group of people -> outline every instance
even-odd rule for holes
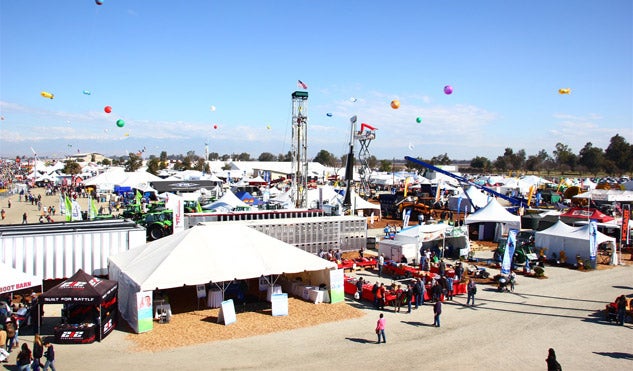
[[[27,343],[23,343],[16,359],[16,365],[18,366],[18,370],[23,371],[33,370],[34,371],[39,371],[43,367],[43,371],[47,371],[50,367],[51,371],[55,371],[55,367],[54,363],[55,359],[55,353],[53,345],[47,341],[43,342],[39,334],[35,334],[33,344],[33,350],[29,349]],[[43,356],[46,360],[43,366],[41,362]]]

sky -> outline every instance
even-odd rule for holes
[[[616,133],[633,144],[633,2],[629,0],[455,0],[368,1],[352,0],[185,1],[161,0],[105,0],[98,6],[94,0],[24,1],[0,1],[0,156],[63,156],[74,153],[98,152],[108,156],[121,156],[144,149],[144,155],[175,154],[214,152],[221,154],[248,153],[255,159],[262,153],[284,154],[292,149],[292,95],[299,79],[308,85],[308,158],[324,149],[339,157],[349,152],[350,117],[377,128],[376,136],[367,149],[379,159],[428,158],[446,153],[454,161],[483,156],[495,160],[507,147],[534,155],[544,148],[550,155],[560,141],[576,153],[588,142],[605,150]],[[398,110],[390,107],[392,99],[401,102]],[[444,94],[446,84],[453,88],[453,94]],[[53,94],[53,99],[41,97],[41,91]],[[560,88],[572,90],[570,94],[558,94]]]

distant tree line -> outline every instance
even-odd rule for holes
[[[481,173],[530,172],[546,173],[557,172],[574,172],[592,174],[620,175],[633,173],[633,144],[629,144],[621,135],[617,134],[610,139],[608,147],[604,150],[588,142],[576,154],[568,145],[558,142],[550,155],[544,148],[534,155],[527,155],[524,149],[516,151],[511,148],[505,148],[504,153],[493,160],[483,156],[477,156],[471,159],[467,166],[460,166],[460,171]],[[168,155],[166,151],[162,151],[159,156],[150,155],[147,162],[148,172],[156,174],[172,165],[175,170],[196,170],[208,173],[210,169],[203,156],[196,155],[195,151],[191,150],[184,155]],[[246,152],[221,155],[215,152],[208,153],[208,161],[273,161],[288,162],[292,161],[292,154],[289,150],[288,153],[275,155],[269,152],[263,152],[256,159]],[[380,171],[417,170],[423,173],[423,167],[413,163],[386,159],[378,160],[373,154],[367,161],[370,168]],[[347,160],[347,153],[339,157],[322,148],[312,160],[328,167],[344,167]],[[125,171],[136,171],[143,165],[142,157],[136,153],[130,153],[126,156],[114,157],[111,164],[125,167]],[[456,162],[445,153],[428,159],[418,158],[434,165],[449,165]],[[81,172],[81,166],[75,161],[70,160],[65,162],[64,174],[77,174]],[[111,162],[106,159],[101,163],[108,166]]]

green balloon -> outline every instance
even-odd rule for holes
[[[122,119],[120,119],[116,121],[116,123],[117,127],[121,128],[124,127],[125,123]]]
[[[421,117],[417,117],[416,120],[417,123],[421,123],[422,122],[422,118]]]

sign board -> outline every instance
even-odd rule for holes
[[[207,294],[205,285],[197,285],[196,287],[197,293],[197,297],[198,299],[202,298],[206,298]]]
[[[344,269],[337,269],[329,271],[330,277],[330,303],[334,303],[341,302],[345,300],[344,289]]]
[[[141,333],[153,330],[153,306],[152,291],[147,291],[145,292],[137,292],[136,294],[138,326],[138,333]]]
[[[282,293],[280,294],[272,294],[271,297],[272,312],[272,316],[288,316],[288,293]]]
[[[218,316],[218,323],[223,323],[226,325],[236,322],[236,316],[234,304],[233,300],[229,299],[222,302]]]
[[[629,222],[631,214],[631,208],[629,204],[625,204],[623,205],[622,206],[622,215],[621,232],[621,236],[620,240],[621,244],[621,248],[624,245],[628,245],[629,239]]]

